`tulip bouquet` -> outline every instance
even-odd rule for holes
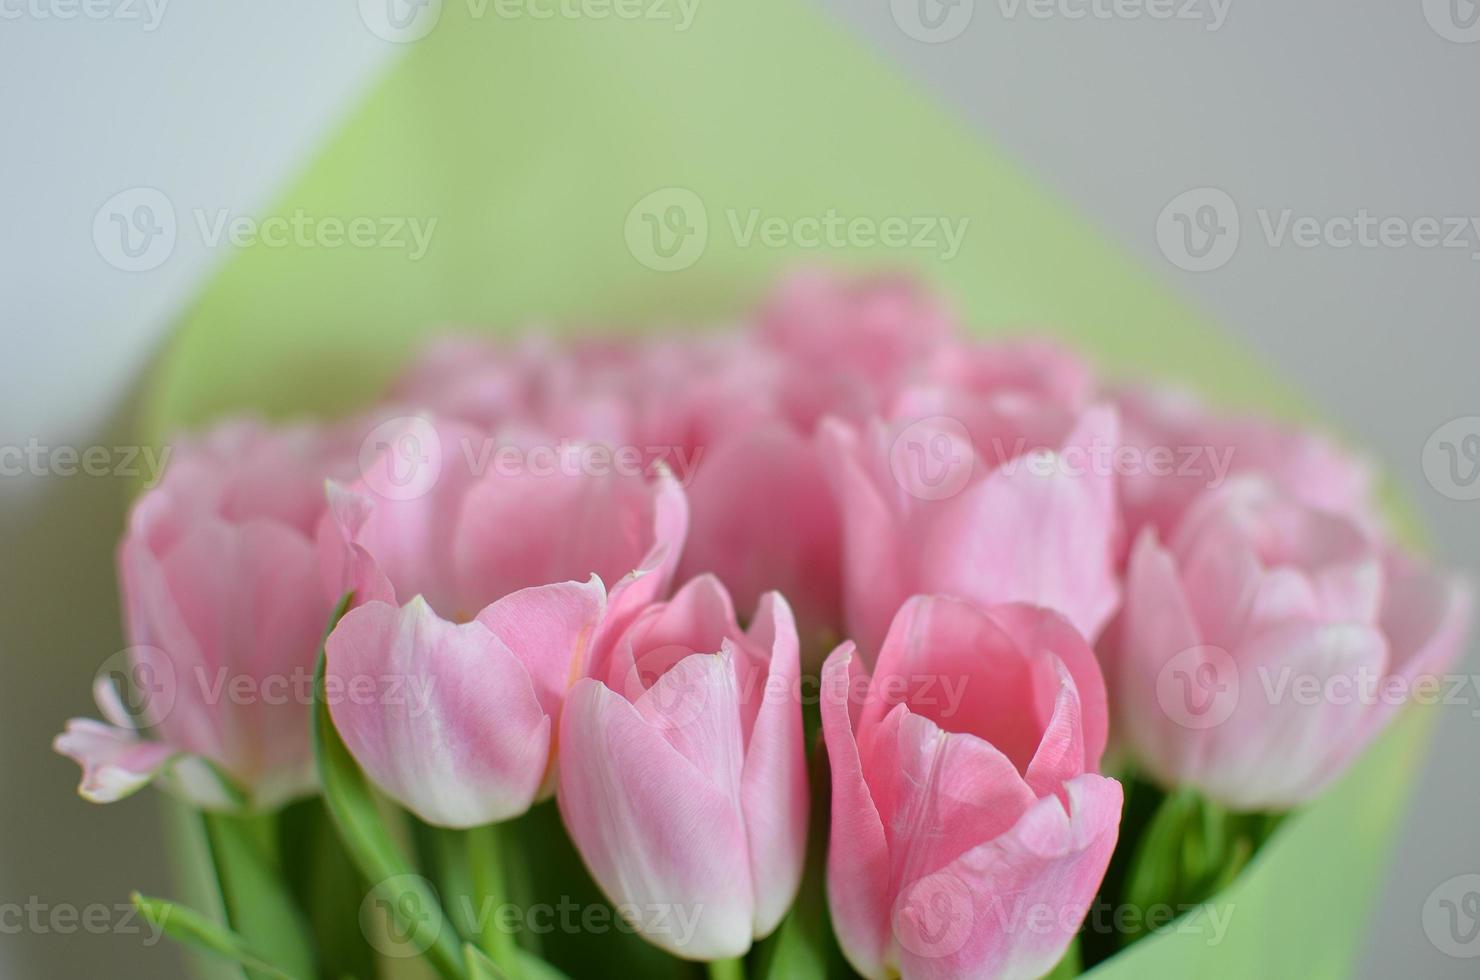
[[[1467,627],[1468,593],[1399,547],[1375,504],[1369,465],[1318,435],[1270,421],[1219,415],[1178,392],[1107,385],[1070,352],[1036,339],[990,342],[965,337],[946,308],[910,280],[802,273],[732,331],[578,341],[445,339],[416,356],[376,406],[351,419],[292,427],[235,419],[179,442],[166,476],[135,503],[118,556],[128,648],[109,661],[93,688],[104,721],[72,720],[55,746],[82,766],[82,796],[109,803],[155,781],[204,823],[218,908],[136,898],[161,929],[256,978],[613,976],[1026,978],[1087,972],[1163,925],[1122,911],[1193,911],[1235,880],[1289,813],[1323,791],[1458,653]]]

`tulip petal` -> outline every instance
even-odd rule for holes
[[[898,944],[900,973],[911,980],[957,980],[962,977],[991,977],[1006,980],[1031,980],[1050,972],[1071,942],[1095,896],[1118,836],[1123,797],[1119,783],[1090,773],[1065,783],[1066,803],[1054,795],[1038,801],[1008,832],[970,850],[948,866],[904,883],[894,910],[894,934]]]
[[[1072,680],[1079,712],[1079,736],[1083,744],[1084,761],[1082,771],[1097,771],[1108,740],[1109,712],[1105,673],[1094,651],[1066,618],[1051,610],[1024,604],[1011,603],[994,607],[987,612],[1030,658],[1051,655],[1065,667]],[[1059,695],[1055,694],[1053,715],[1057,716]],[[1056,683],[1052,688],[1057,691],[1060,685]]]
[[[1161,699],[1160,674],[1177,655],[1203,646],[1202,637],[1180,580],[1173,557],[1158,543],[1156,530],[1147,527],[1133,548],[1127,572],[1126,598],[1115,673],[1116,728],[1131,745],[1140,761],[1159,779],[1168,784],[1183,781],[1195,772],[1204,748],[1205,732],[1179,726]]]
[[[911,712],[930,719],[948,731],[970,733],[993,745],[1024,771],[1038,747],[1053,707],[1056,685],[1054,664],[1020,647],[989,614],[971,602],[944,596],[915,596],[900,609],[881,650],[872,681],[877,694],[863,710],[860,726],[874,724],[897,703],[907,704]]]
[[[173,689],[168,711],[159,716],[152,701],[142,722],[157,728],[162,739],[184,752],[202,756],[221,766],[234,779],[250,789],[277,770],[301,771],[308,758],[308,701],[288,693],[308,678],[330,606],[320,589],[316,550],[305,536],[283,525],[259,519],[235,525],[206,517],[181,534],[170,550],[158,557],[128,542],[120,553],[130,609],[129,630],[137,655],[154,657],[150,670]]]
[[[1207,732],[1207,754],[1198,783],[1212,798],[1241,810],[1287,809],[1312,795],[1339,772],[1329,761],[1339,749],[1362,736],[1372,709],[1367,690],[1385,675],[1388,659],[1386,639],[1373,628],[1353,623],[1333,624],[1302,622],[1272,628],[1237,651],[1239,682],[1237,702],[1229,718]]]
[[[762,938],[774,929],[792,903],[800,883],[805,862],[809,799],[801,702],[799,698],[800,654],[796,623],[784,598],[774,591],[761,597],[749,635],[756,646],[769,652],[769,671],[763,676],[761,690],[745,692],[760,703],[747,741],[740,796],[750,845],[752,884],[756,900],[755,935]]]
[[[826,419],[820,424],[817,437],[825,468],[832,480],[842,523],[843,611],[848,633],[870,661],[877,654],[896,611],[910,593],[910,574],[905,565],[898,519],[860,458],[863,435],[837,419]]]
[[[656,726],[627,700],[598,681],[583,678],[570,691],[561,723],[562,764],[559,769],[559,806],[566,825],[589,870],[610,901],[630,917],[647,940],[672,953],[689,959],[718,959],[741,955],[750,947],[753,929],[750,872],[745,858],[748,846],[737,802],[671,744],[667,730]],[[703,654],[691,660],[719,660]]]
[[[1021,601],[1058,610],[1087,638],[1094,639],[1117,606],[1118,595],[1113,568],[1112,544],[1115,526],[1113,473],[1081,460],[1072,461],[1083,471],[1074,473],[1069,464],[1068,449],[1084,450],[1089,461],[1096,445],[1114,446],[1117,428],[1112,411],[1097,408],[1089,410],[1069,438],[1051,469],[1038,468],[1025,459],[991,473],[947,502],[948,506],[932,508],[922,530],[918,591],[962,596],[987,605]]]
[[[348,612],[328,638],[326,676],[331,716],[348,749],[377,786],[428,822],[438,826],[471,827],[516,816],[530,807],[546,770],[551,739],[551,719],[543,710],[528,672],[509,648],[480,621],[458,626],[438,618],[419,596],[402,608],[375,601]]]
[[[1058,669],[1059,687],[1052,714],[1039,746],[1025,773],[1025,779],[1038,797],[1063,792],[1064,784],[1085,771],[1086,751],[1084,741],[1081,703],[1074,681],[1067,668],[1060,664]]]
[[[609,639],[618,636],[645,607],[665,596],[671,587],[687,536],[689,524],[689,505],[683,490],[668,470],[660,467],[651,485],[650,546],[637,565],[623,570],[620,579],[610,590],[602,636]],[[594,671],[606,669],[604,662],[593,665],[592,676],[600,676]],[[599,642],[599,648],[611,645]]]
[[[883,824],[866,780],[850,714],[850,704],[857,689],[854,677],[856,649],[851,642],[840,645],[824,663],[821,685],[821,713],[832,778],[831,825],[827,860],[828,900],[834,931],[849,962],[860,974],[872,979],[885,977],[889,946],[890,858]]]
[[[519,660],[528,674],[541,707],[557,723],[565,694],[584,661],[586,651],[604,612],[606,592],[599,577],[593,575],[585,582],[565,582],[522,589],[496,601],[482,610],[476,618]]]
[[[176,752],[168,744],[140,739],[134,732],[88,719],[72,719],[67,724],[65,731],[53,740],[54,750],[78,763],[83,770],[78,792],[83,798],[96,803],[115,802],[127,797],[152,781]]]

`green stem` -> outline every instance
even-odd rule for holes
[[[745,980],[745,971],[743,958],[738,957],[729,959],[715,960],[708,963],[708,974],[711,980]]]
[[[474,915],[479,931],[479,944],[483,951],[511,980],[519,980],[520,959],[514,934],[500,928],[501,911],[508,902],[504,840],[502,828],[496,823],[467,831],[468,856],[477,904]]]

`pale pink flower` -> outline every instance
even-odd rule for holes
[[[1469,612],[1468,591],[1375,539],[1349,518],[1297,502],[1265,480],[1244,476],[1194,500],[1165,544],[1154,526],[1143,530],[1129,558],[1124,611],[1107,653],[1120,737],[1150,775],[1167,785],[1193,785],[1221,803],[1240,809],[1286,809],[1308,799],[1334,779],[1421,684],[1436,684],[1461,647]]]
[[[324,509],[323,480],[346,469],[350,458],[340,434],[306,426],[273,429],[251,420],[228,422],[175,446],[163,481],[135,502],[118,556],[128,648],[95,684],[95,698],[109,724],[74,719],[55,747],[83,765],[82,795],[99,802],[117,800],[164,774],[172,788],[199,805],[270,807],[311,791],[314,785],[309,744],[310,678],[332,604],[320,588],[313,529]]]
[[[583,471],[577,454],[549,454],[549,443],[500,435],[497,443],[525,450],[522,468],[478,470],[462,447],[482,445],[480,432],[451,422],[415,418],[404,420],[414,444],[393,433],[385,441],[385,452],[353,486],[330,485],[331,510],[319,529],[329,593],[354,590],[355,604],[328,638],[326,680],[346,693],[329,699],[330,713],[349,750],[377,786],[427,821],[440,826],[469,827],[516,816],[553,789],[554,739],[566,693],[603,622],[617,625],[666,593],[686,533],[687,509],[682,491],[665,472],[650,477]],[[408,461],[396,447],[405,445],[417,454]],[[424,469],[395,473],[411,463]]]
[[[571,836],[597,882],[615,905],[674,909],[664,925],[636,923],[646,939],[678,956],[703,960],[738,956],[777,926],[796,893],[804,863],[808,802],[799,681],[798,636],[787,602],[772,592],[762,597],[747,632],[740,631],[728,594],[713,577],[688,582],[670,601],[644,609],[593,664],[593,675],[572,687],[561,723],[560,809]]]
[[[849,642],[830,655],[823,672],[823,723],[832,774],[831,829],[827,876],[833,926],[850,964],[870,979],[1035,978],[1049,972],[1071,942],[1093,899],[1117,840],[1123,795],[1119,783],[1096,774],[1107,733],[1105,690],[1092,650],[1067,621],[1050,611],[1019,604],[984,609],[954,598],[920,596],[907,601],[895,619],[870,678]]]

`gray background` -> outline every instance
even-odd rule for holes
[[[1480,265],[1467,249],[1272,245],[1258,226],[1258,209],[1306,216],[1480,217],[1480,124],[1472,104],[1480,85],[1480,45],[1446,24],[1447,0],[1231,2],[1215,31],[1207,0],[1189,7],[1198,20],[1135,18],[1066,15],[1087,6],[1072,0],[1039,18],[1005,0],[960,0],[953,40],[922,44],[885,0],[820,0],[832,16],[929,90],[1313,395],[1337,422],[1367,441],[1419,508],[1445,561],[1480,571],[1480,503],[1450,499],[1426,481],[1421,461],[1431,433],[1453,417],[1479,415]],[[194,287],[223,256],[184,236],[170,262],[146,275],[124,274],[100,262],[89,233],[94,211],[120,188],[165,185],[178,197],[251,213],[270,196],[398,49],[366,32],[350,4],[169,5],[153,31],[141,20],[42,17],[11,0],[0,17],[0,321],[8,370],[0,394],[0,444],[111,445],[153,347]],[[75,770],[46,747],[61,718],[91,711],[83,678],[118,642],[110,555],[123,518],[121,480],[0,478],[0,486],[0,902],[115,903],[132,887],[165,890],[153,798],[147,793],[105,811],[75,801]],[[1474,754],[1477,704],[1443,706],[1438,739],[1369,929],[1363,976],[1474,977],[1477,961],[1448,957],[1426,939],[1421,918],[1426,898],[1453,875],[1480,871],[1480,769]],[[173,975],[172,953],[140,949],[137,936],[0,933],[0,976]],[[1220,269],[1191,274],[1158,248],[1157,218],[1177,194],[1206,186],[1227,192],[1243,222],[1236,252]],[[31,1],[54,13],[59,0]]]

